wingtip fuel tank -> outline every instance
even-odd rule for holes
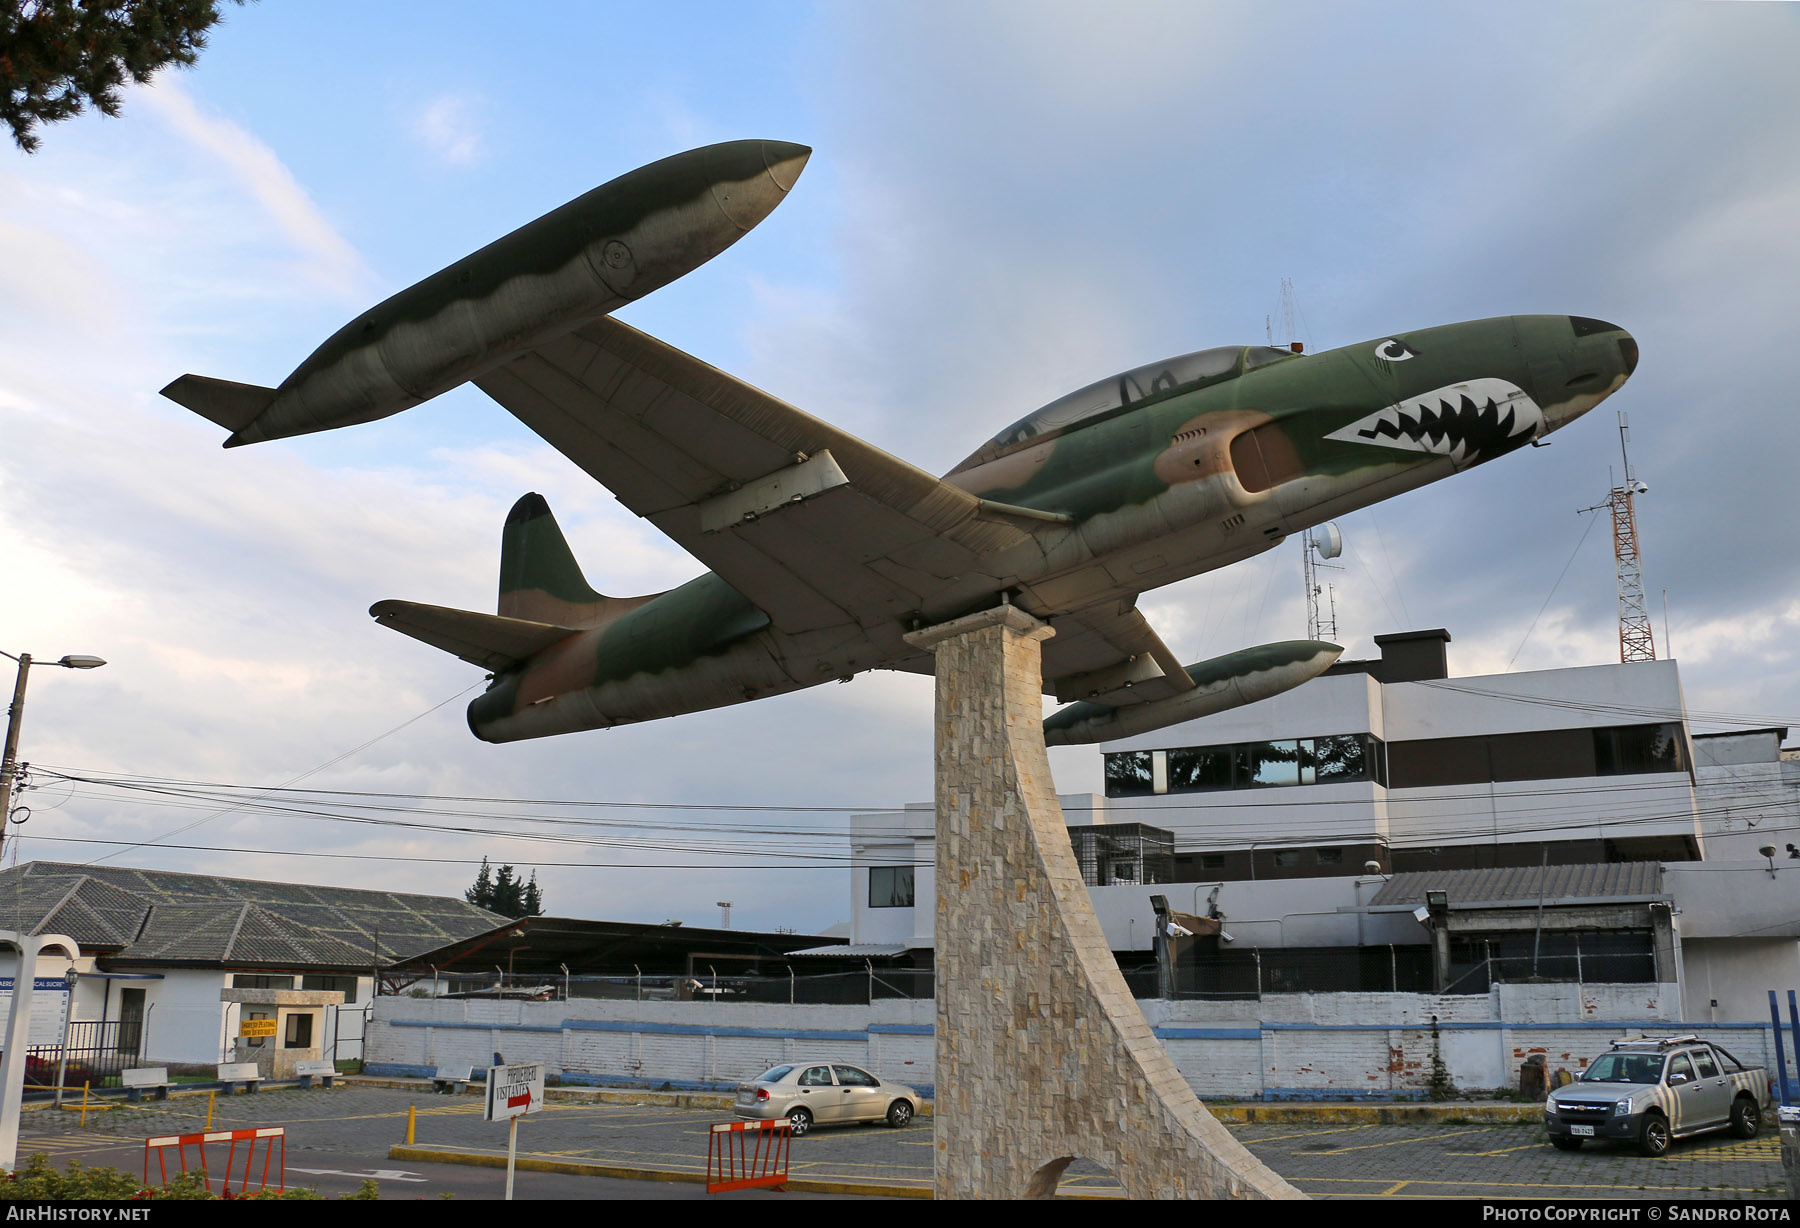
[[[1345,649],[1323,641],[1298,640],[1274,643],[1242,650],[1186,667],[1196,687],[1165,699],[1116,708],[1086,701],[1066,706],[1043,721],[1046,746],[1081,745],[1137,735],[1273,697],[1317,677],[1337,661]]]
[[[419,404],[684,275],[731,246],[783,201],[812,153],[806,146],[781,141],[743,140],[694,149],[633,170],[573,200],[377,305],[338,330],[275,389],[187,374],[165,387],[162,394],[231,431],[228,447],[327,430],[386,417]]]

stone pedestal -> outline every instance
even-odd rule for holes
[[[909,642],[936,652],[936,1198],[1050,1198],[1066,1166],[1081,1156],[1108,1167],[1132,1198],[1304,1198],[1253,1156],[1205,1111],[1154,1035],[1119,972],[1077,867],[1052,782],[1043,739],[1040,643],[1053,629],[1009,606],[910,634]]]

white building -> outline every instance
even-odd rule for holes
[[[83,952],[73,966],[61,953],[47,953],[38,960],[32,1044],[56,1044],[66,1014],[72,1063],[84,1060],[78,1050],[94,1049],[98,1065],[213,1064],[230,1058],[243,1006],[220,1001],[226,989],[324,990],[344,993],[344,1005],[323,1012],[322,1034],[278,1037],[270,1042],[342,1059],[359,1059],[376,967],[490,929],[506,920],[457,899],[102,866],[33,862],[0,873],[0,929],[71,937]],[[99,1051],[127,1056],[101,1061]]]
[[[1100,746],[1108,795],[1060,798],[1078,850],[1090,833],[1162,830],[1172,835],[1172,867],[1120,877],[1090,857],[1082,868],[1113,950],[1147,954],[1156,948],[1155,896],[1169,909],[1217,924],[1170,954],[1217,991],[1248,961],[1257,964],[1256,987],[1431,991],[1531,976],[1654,984],[1692,1022],[1754,1019],[1766,1012],[1766,990],[1800,985],[1800,757],[1781,758],[1782,729],[1690,736],[1676,663],[1649,662],[1451,679],[1443,630],[1377,637],[1380,660],[1341,663],[1326,675],[1276,698]],[[929,803],[853,818],[853,943],[922,964],[932,943],[933,811]],[[1443,915],[1419,920],[1427,890],[1445,893]]]

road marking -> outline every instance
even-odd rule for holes
[[[353,1172],[345,1170],[305,1168],[289,1165],[286,1171],[317,1175],[339,1175],[352,1178],[374,1180],[425,1182],[426,1178],[412,1174],[403,1170],[372,1170],[365,1172]]]
[[[1391,1140],[1387,1142],[1335,1148],[1328,1151],[1323,1150],[1305,1153],[1309,1156],[1327,1156],[1340,1154],[1350,1151],[1362,1150],[1429,1141],[1471,1133],[1492,1132],[1506,1127],[1487,1127],[1482,1128],[1425,1135],[1420,1137]]]
[[[1385,1190],[1381,1191],[1378,1197],[1385,1197],[1394,1195],[1413,1182],[1406,1180],[1402,1180],[1394,1184]]]
[[[1354,1132],[1376,1128],[1372,1125],[1365,1124],[1320,1130],[1315,1130],[1259,1137],[1241,1140],[1248,1146],[1275,1141],[1297,1138],[1303,1138],[1336,1133]]]

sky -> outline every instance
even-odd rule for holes
[[[502,519],[525,490],[546,495],[597,590],[629,596],[679,584],[703,569],[471,386],[380,423],[224,452],[219,429],[156,395],[184,371],[273,386],[334,330],[373,304],[599,183],[681,149],[748,136],[802,142],[816,151],[791,198],[734,248],[619,317],[935,473],[1038,405],[1110,373],[1202,347],[1284,340],[1280,284],[1292,280],[1297,338],[1315,351],[1458,320],[1538,312],[1595,316],[1631,330],[1643,357],[1625,390],[1553,441],[1344,518],[1344,571],[1329,574],[1347,655],[1372,656],[1374,634],[1445,626],[1455,675],[1616,661],[1616,589],[1606,526],[1591,512],[1621,473],[1616,409],[1628,413],[1643,565],[1659,655],[1677,658],[1689,706],[1732,724],[1800,724],[1800,578],[1794,566],[1800,433],[1789,348],[1800,287],[1800,8],[1774,4],[731,3],[494,5],[266,0],[229,11],[196,65],[127,92],[121,118],[91,115],[43,129],[38,155],[0,147],[0,650],[105,656],[103,670],[33,669],[20,756],[36,766],[15,855],[455,895],[484,856],[538,875],[551,914],[712,925],[731,899],[733,927],[813,933],[850,915],[845,813],[930,798],[931,680],[885,673],[711,713],[507,746],[478,743],[463,721],[481,672],[373,624],[367,606],[387,597],[491,611]],[[1305,634],[1299,543],[1142,597],[1140,607],[1184,661]],[[1062,793],[1099,789],[1100,755],[1092,746],[1052,752]]]

